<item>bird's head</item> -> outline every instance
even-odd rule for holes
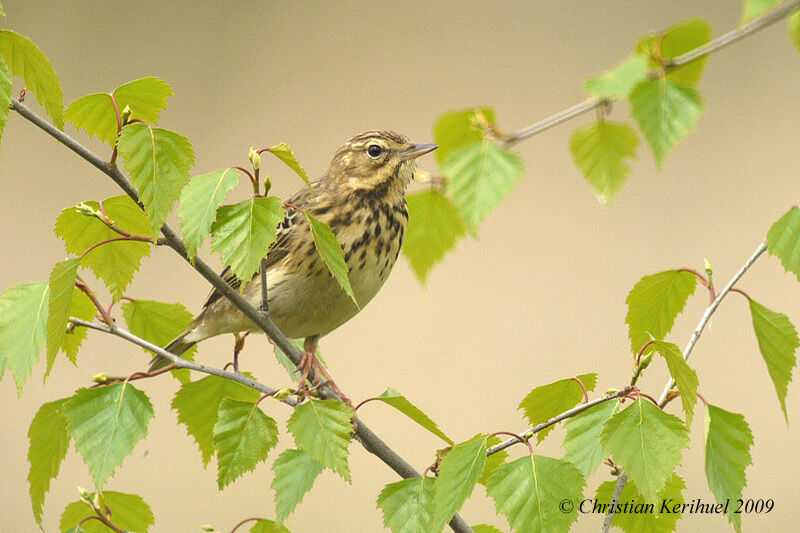
[[[414,144],[398,133],[387,131],[368,131],[352,138],[338,149],[331,162],[327,177],[339,187],[361,192],[391,195],[402,195],[412,178],[417,158],[437,148],[436,144]]]

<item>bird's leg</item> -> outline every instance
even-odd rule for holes
[[[315,373],[314,386],[320,385],[320,380],[319,375],[323,376],[334,392],[341,398],[344,403],[353,408],[353,405],[349,398],[341,391],[325,368],[316,356],[316,352],[318,341],[318,336],[312,336],[306,338],[304,342],[304,350],[301,354],[301,363],[298,367],[302,373],[298,386],[298,390],[303,390],[308,387],[307,378],[313,368]]]

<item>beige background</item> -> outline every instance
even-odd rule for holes
[[[662,171],[656,172],[648,146],[642,145],[628,182],[612,208],[601,207],[573,164],[566,145],[573,129],[591,119],[586,116],[519,145],[527,173],[510,198],[488,218],[478,241],[463,239],[421,288],[405,261],[400,262],[379,296],[356,318],[323,340],[322,347],[340,386],[356,401],[393,387],[405,393],[457,440],[479,432],[525,429],[517,404],[531,388],[578,373],[598,371],[600,391],[627,383],[631,364],[624,318],[626,293],[641,276],[677,266],[701,268],[704,256],[712,260],[719,285],[725,282],[752,252],[773,222],[798,200],[800,56],[781,23],[711,57],[700,88],[707,108],[697,130],[667,158]],[[147,75],[159,75],[176,90],[160,123],[189,137],[197,155],[195,175],[246,162],[247,147],[289,142],[311,175],[321,175],[335,149],[351,135],[372,128],[395,128],[419,142],[430,142],[433,122],[443,111],[481,104],[495,106],[501,127],[511,132],[582,100],[581,81],[627,56],[638,37],[696,14],[709,19],[718,35],[738,24],[740,2],[638,2],[421,3],[89,2],[6,1],[3,25],[32,38],[50,59],[60,76],[67,101]],[[800,488],[799,386],[789,386],[787,428],[753,334],[745,301],[734,294],[718,313],[692,356],[708,401],[747,416],[756,440],[745,496],[776,499],[773,513],[743,519],[749,531],[778,530],[794,524]],[[273,516],[270,460],[219,494],[214,463],[203,471],[198,450],[168,407],[177,383],[166,378],[139,383],[156,406],[147,441],[139,443],[106,488],[138,493],[154,508],[157,531],[193,531],[207,522],[226,532],[244,516]],[[62,208],[120,193],[110,181],[12,113],[3,141],[0,287],[46,279],[53,264],[64,257],[63,245],[49,230]],[[69,395],[96,372],[125,373],[141,369],[149,357],[121,341],[92,333],[75,369],[61,358],[43,389],[39,364],[19,401],[8,373],[1,384],[0,530],[34,531],[27,489],[27,426],[41,403]],[[351,448],[352,486],[326,472],[286,524],[294,531],[379,531],[382,521],[374,499],[395,474],[355,444]],[[128,292],[132,297],[179,300],[196,312],[209,290],[203,279],[167,250],[158,250],[145,262]],[[763,258],[740,285],[759,300],[800,324],[800,284],[773,258]],[[420,470],[429,465],[440,442],[384,407],[369,405],[363,419]],[[45,530],[55,531],[62,508],[92,483],[80,458],[71,450],[45,502]],[[688,484],[686,498],[712,499],[703,475],[702,414],[691,427],[693,440],[680,469]],[[286,386],[289,382],[257,337],[248,344],[244,364],[268,385]],[[507,527],[480,486],[462,511],[469,522]],[[698,290],[668,338],[683,346],[705,307],[705,295]],[[221,366],[230,355],[231,338],[220,338],[203,345],[200,359]],[[679,531],[716,531],[727,528],[725,518],[696,516],[682,519]],[[287,194],[301,185],[289,171],[270,161],[276,193]],[[666,373],[656,364],[641,383],[652,394],[660,393]],[[563,430],[556,430],[536,452],[560,457]],[[574,530],[596,532],[603,517],[584,516]],[[267,404],[283,429],[289,409]],[[603,468],[589,482],[588,496],[609,476]],[[77,137],[105,155],[108,148],[78,132]],[[618,104],[612,118],[628,119],[627,104]],[[219,266],[206,243],[202,255]],[[429,156],[422,167],[436,170]],[[234,196],[248,195],[244,183]]]

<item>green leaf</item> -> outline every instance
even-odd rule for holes
[[[388,387],[380,396],[375,399],[393,407],[421,426],[451,445],[456,444],[441,431],[435,422],[398,392]]]
[[[57,76],[50,62],[46,57],[30,39],[9,30],[0,30],[0,53],[13,74],[22,78],[27,90],[32,92],[38,102],[43,106],[57,128],[63,130],[63,93]]]
[[[294,154],[288,144],[282,142],[278,145],[268,148],[268,152],[282,161],[299,176],[313,193],[312,185],[306,172],[302,167]]]
[[[348,275],[348,269],[341,246],[337,240],[335,235],[327,224],[323,223],[307,213],[304,214],[309,223],[317,251],[324,261],[333,276],[342,288],[352,300],[356,306],[360,308],[353,291]]]
[[[769,254],[779,258],[785,270],[794,273],[800,282],[800,208],[793,206],[783,217],[773,224],[768,233],[767,238],[767,246]]]
[[[113,524],[123,530],[133,532],[146,532],[154,522],[153,514],[148,504],[139,495],[123,493],[115,491],[104,491],[101,496],[101,504],[110,508]],[[68,505],[62,514],[60,522],[60,530],[64,531],[77,526],[84,518],[96,515],[86,502],[79,500]],[[81,527],[85,533],[107,533],[111,530],[97,520],[87,520]],[[95,496],[91,493],[90,498]]]
[[[132,452],[135,444],[146,436],[148,423],[153,416],[153,407],[145,394],[128,383],[120,383],[114,385],[78,390],[63,407],[63,413],[67,420],[68,431],[75,443],[75,448],[82,456],[95,482],[97,489],[101,488],[124,458]]]
[[[743,25],[748,23],[764,15],[776,7],[781,3],[780,0],[745,0],[743,6],[741,21]]]
[[[685,415],[687,428],[689,427],[693,418],[694,410],[697,399],[698,378],[696,372],[689,365],[684,358],[680,348],[675,344],[662,341],[655,341],[648,346],[647,353],[657,352],[664,358],[667,364],[670,374],[675,381],[681,398],[682,405]]]
[[[703,109],[702,99],[696,89],[677,85],[668,79],[660,78],[639,83],[630,94],[632,113],[651,148],[657,165],[660,169],[664,157],[672,148],[696,126]]]
[[[636,484],[645,501],[649,503],[657,503],[657,497],[681,459],[681,450],[689,445],[688,429],[680,419],[663,411],[646,400],[640,398],[632,403],[628,408],[613,416],[604,425],[600,437],[603,445]]]
[[[486,436],[479,434],[468,441],[455,445],[444,456],[441,462],[434,492],[434,508],[431,531],[440,531],[444,524],[448,522],[471,494],[483,470],[486,458]]]
[[[480,478],[478,479],[478,483],[485,486],[491,476],[498,467],[503,464],[508,457],[509,453],[505,450],[500,451],[487,456]],[[502,440],[497,436],[491,436],[486,443],[487,450],[492,447],[502,442]]]
[[[160,128],[155,128],[138,122],[129,124],[123,128],[118,141],[118,149],[124,160],[124,164],[133,184],[138,190],[140,199],[150,220],[151,234],[155,235],[159,232],[175,202],[179,198],[181,190],[190,180],[189,171],[194,162],[194,153],[188,139],[174,132]]]
[[[81,265],[91,269],[96,276],[104,281],[110,292],[114,301],[119,301],[140,265],[141,258],[150,254],[151,247],[148,243],[133,241],[116,241],[98,246],[82,258]],[[54,231],[64,241],[66,252],[80,255],[97,243],[121,236],[112,230],[96,217],[83,214],[74,206],[63,211],[56,221]],[[128,196],[123,195],[106,199],[103,204],[107,216],[121,229],[130,233],[142,235],[150,232],[149,222],[143,212]],[[91,201],[84,204],[95,210],[99,209],[99,203]]]
[[[305,494],[310,491],[315,480],[324,469],[323,465],[311,457],[307,452],[297,449],[287,449],[282,452],[275,461],[272,468],[275,474],[271,486],[275,491],[276,522],[280,524],[288,517],[302,500]]]
[[[496,511],[506,517],[510,525],[512,531],[546,533],[568,532],[572,523],[578,518],[577,508],[566,513],[558,506],[562,501],[578,502],[582,501],[583,488],[586,484],[581,472],[572,464],[566,461],[541,456],[529,455],[500,466],[487,483],[487,494],[495,500]]]
[[[670,270],[656,274],[643,277],[633,288],[628,295],[626,301],[628,308],[626,319],[629,329],[629,336],[633,353],[638,353],[645,344],[652,338],[662,340],[671,329],[678,314],[682,311],[689,296],[694,293],[696,286],[696,278],[693,273],[679,270]]]
[[[47,281],[14,286],[5,290],[0,297],[0,371],[10,367],[16,383],[18,395],[21,395],[23,386],[30,375],[34,364],[39,360],[40,353],[46,342],[46,329],[49,291]]]
[[[588,79],[584,83],[585,90],[591,94],[603,98],[627,98],[634,86],[646,77],[648,70],[648,61],[640,55],[633,55],[628,58],[613,68],[605,71],[598,76]]]
[[[9,116],[9,111],[12,100],[12,79],[8,67],[0,56],[0,139],[2,139],[2,135]]]
[[[599,201],[607,206],[623,185],[630,170],[625,158],[635,158],[639,140],[635,131],[627,124],[602,120],[576,130],[570,139],[570,148],[576,164],[594,190]]]
[[[431,511],[435,484],[435,479],[427,477],[406,479],[386,485],[378,497],[377,506],[382,511],[384,525],[394,533],[422,533],[433,531]]]
[[[66,419],[62,414],[61,409],[68,399],[62,399],[56,401],[43,404],[34,417],[28,431],[28,438],[30,442],[27,456],[30,467],[28,476],[29,490],[34,517],[38,525],[42,528],[42,514],[45,496],[50,487],[50,481],[57,476],[68,449],[70,441],[66,426]]]
[[[172,95],[172,89],[165,82],[153,77],[148,77],[133,81],[118,87],[111,93],[97,93],[88,95],[71,102],[67,107],[64,113],[65,120],[73,123],[76,127],[85,131],[92,136],[96,136],[105,142],[113,146],[116,142],[118,130],[117,110],[121,113],[126,106],[130,106],[133,112],[133,117],[151,123],[157,123],[159,112],[165,107],[167,98]],[[114,106],[114,99],[118,105],[116,110]]]
[[[519,156],[485,140],[458,149],[452,152],[442,164],[442,171],[449,180],[448,189],[453,198],[453,202],[471,233],[476,234],[479,226],[488,214],[513,188],[515,184],[523,175],[523,164]]]
[[[750,298],[749,302],[753,325],[761,354],[767,365],[767,369],[775,387],[782,410],[788,425],[788,416],[785,403],[788,385],[792,378],[792,371],[796,363],[795,352],[800,342],[795,328],[786,315],[772,311]]]
[[[796,46],[800,49],[800,11],[796,12],[790,16],[788,22],[790,34],[794,41]]]
[[[502,531],[494,526],[486,524],[480,524],[471,526],[474,533],[503,533]]]
[[[157,346],[164,346],[185,330],[193,320],[192,314],[180,303],[166,303],[153,300],[129,299],[122,303],[123,316],[130,332],[139,337]],[[195,346],[181,356],[195,352]],[[149,350],[145,349],[147,353],[155,354]]]
[[[202,244],[217,216],[217,210],[224,201],[228,192],[237,186],[239,180],[238,171],[231,168],[194,177],[182,191],[177,212],[180,219],[180,227],[183,234],[188,256],[193,258]]]
[[[218,472],[217,481],[220,490],[246,472],[254,470],[258,463],[266,460],[269,452],[278,442],[278,430],[276,422],[261,411],[256,402],[248,402],[226,398],[220,403],[217,421],[213,431],[214,446],[217,452]]]
[[[214,452],[213,439],[213,431],[218,419],[218,414],[220,405],[224,399],[229,398],[240,401],[253,402],[257,401],[260,395],[257,391],[239,383],[215,376],[208,376],[199,380],[184,384],[176,394],[171,403],[171,408],[178,412],[178,421],[186,426],[187,432],[196,441],[201,452],[204,466],[208,464]]]
[[[297,447],[305,451],[314,459],[321,463],[325,467],[331,468],[349,482],[351,478],[348,465],[348,446],[351,439],[353,411],[350,407],[336,400],[313,400],[296,407],[288,421],[288,429],[293,435]]]
[[[419,281],[424,284],[428,274],[434,265],[439,262],[448,251],[452,249],[457,239],[464,235],[465,230],[464,225],[455,207],[446,196],[435,190],[429,190],[407,196],[407,200],[409,215],[409,221],[402,249]]]
[[[527,419],[532,427],[547,421],[573,407],[584,399],[584,390],[576,380],[580,381],[588,391],[593,391],[596,385],[597,375],[593,373],[580,375],[575,378],[566,378],[547,385],[534,388],[522,401],[519,406],[524,412]],[[536,433],[538,442],[542,442],[546,435],[556,426],[551,426]]]
[[[276,197],[255,198],[233,205],[223,206],[218,209],[215,222],[211,225],[212,237],[212,249],[220,254],[224,263],[230,266],[237,278],[247,283],[259,269],[261,259],[267,256],[267,252],[277,236],[277,225],[283,221],[285,215],[280,199]]]
[[[479,142],[484,138],[484,132],[475,124],[479,121],[478,114],[482,115],[483,119],[489,124],[495,124],[495,114],[493,109],[488,107],[477,107],[468,109],[444,113],[438,118],[433,130],[434,141],[439,147],[434,153],[437,163],[441,166],[451,152],[468,145]]]
[[[620,511],[616,512],[611,525],[619,528],[628,533],[670,533],[674,531],[677,522],[681,516],[681,512],[672,512],[672,506],[684,503],[682,492],[686,487],[684,481],[674,472],[658,495],[658,504],[652,504],[652,512],[647,505],[638,490],[634,481],[628,480],[622,492],[618,501],[621,505],[628,505],[626,512]],[[615,481],[608,481],[601,484],[598,488],[595,498],[598,504],[608,506],[612,498],[616,483]],[[590,512],[594,502],[587,501],[583,508],[583,512]],[[661,501],[667,502],[670,512],[661,512]]]
[[[295,378],[297,374],[297,369],[288,357],[277,345],[273,345],[273,351],[276,358],[279,363],[286,371],[290,378]],[[289,339],[301,353],[304,350],[303,345],[303,339]],[[317,358],[321,355],[317,352]],[[322,360],[320,362],[324,364]]]
[[[80,258],[71,258],[56,264],[51,273],[49,283],[48,313],[46,322],[47,336],[47,367],[45,373],[45,380],[51,369],[57,354],[65,338],[78,269],[80,262]]]
[[[752,464],[750,449],[753,444],[753,436],[748,425],[743,416],[709,404],[707,408],[705,423],[705,470],[709,486],[718,503],[733,502],[742,497],[746,482],[745,469]],[[737,531],[741,531],[741,515],[735,513],[735,507],[729,507],[727,515],[729,521],[733,524]]]
[[[610,453],[604,447],[600,439],[602,428],[605,422],[620,409],[620,403],[616,400],[612,400],[597,405],[569,419],[565,423],[566,434],[562,445],[565,450],[564,459],[574,464],[581,472],[587,478],[594,473],[602,461]]]
[[[73,292],[72,302],[70,308],[69,315],[89,322],[95,315],[97,311],[94,305],[88,296],[79,289],[75,288]],[[75,327],[67,331],[62,342],[61,348],[72,363],[75,365],[78,351],[83,341],[87,335],[88,329],[84,327]]]
[[[274,521],[266,519],[258,519],[255,523],[250,529],[250,533],[291,533],[286,527],[275,523]]]
[[[675,25],[659,36],[644,39],[638,44],[637,53],[651,59],[650,64],[655,70],[663,65],[654,59],[658,58],[666,64],[671,60],[707,43],[710,39],[712,29],[704,19],[694,18],[685,22]],[[667,75],[667,79],[676,84],[686,87],[696,86],[704,68],[707,57],[702,57],[678,68],[670,69]]]

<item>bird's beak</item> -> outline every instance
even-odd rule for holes
[[[408,149],[400,153],[399,155],[402,160],[407,160],[414,159],[421,156],[426,154],[438,148],[438,145],[434,144],[412,144]]]

